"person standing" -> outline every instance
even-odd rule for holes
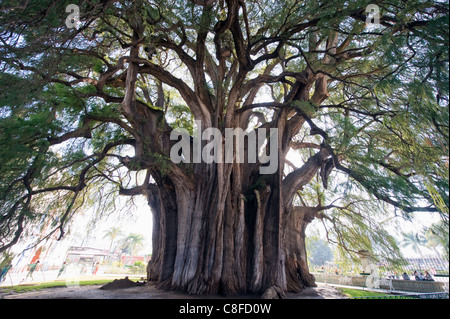
[[[99,264],[100,266],[99,262],[96,262],[94,265],[93,275],[96,275],[99,268]]]
[[[27,279],[29,278],[27,277],[31,277],[32,280],[34,280],[33,278],[33,274],[36,269],[38,268],[40,262],[38,259],[34,264],[30,264],[29,266],[29,270],[27,275],[21,282]]]

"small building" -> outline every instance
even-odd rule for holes
[[[107,260],[110,254],[108,250],[89,247],[70,246],[67,251],[66,257],[65,261],[70,264],[89,263],[100,262],[104,260]]]

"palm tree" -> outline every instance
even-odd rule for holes
[[[423,257],[421,248],[425,247],[428,241],[426,237],[419,233],[416,233],[410,232],[408,233],[403,233],[404,240],[400,243],[400,245],[405,248],[407,247],[411,247],[413,251],[417,253],[422,257]]]
[[[144,242],[145,238],[142,234],[136,233],[130,233],[127,237],[123,239],[123,244],[132,256],[137,252],[138,248],[142,247]]]
[[[119,227],[111,227],[110,229],[105,231],[105,234],[103,238],[105,238],[109,237],[111,240],[109,248],[110,253],[114,242],[117,237],[124,235]]]
[[[410,232],[408,233],[403,233],[404,240],[400,243],[401,246],[405,248],[410,246],[414,252],[418,253],[419,254],[421,258],[418,259],[418,265],[421,270],[421,264],[423,259],[424,259],[421,248],[425,247],[428,241],[426,237],[423,234]]]

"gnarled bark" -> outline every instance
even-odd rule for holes
[[[201,174],[194,184],[187,186],[180,182],[170,182],[171,177],[167,176],[161,181],[156,196],[152,191],[148,196],[154,216],[153,245],[153,255],[148,267],[148,279],[157,282],[162,289],[181,290],[196,294],[213,294],[218,293],[229,295],[248,293],[262,294],[266,289],[276,286],[283,291],[299,291],[305,287],[314,286],[314,279],[309,273],[306,260],[305,237],[305,228],[314,216],[314,211],[298,209],[285,209],[282,194],[282,184],[275,175],[268,179],[264,185],[253,189],[251,184],[258,175],[253,175],[247,183],[240,182],[240,172],[246,166],[239,164],[212,164],[204,166],[205,174]],[[306,164],[317,170],[321,165]]]
[[[307,261],[307,256],[305,242],[305,231],[308,224],[314,219],[317,209],[310,207],[292,207],[290,211],[286,214],[285,230],[286,242],[286,265],[287,287],[288,291],[299,292],[306,287],[316,287],[314,277],[309,272]]]

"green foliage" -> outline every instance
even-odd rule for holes
[[[360,289],[356,289],[339,287],[340,288],[336,288],[339,290],[345,295],[352,298],[357,297],[361,298],[368,297],[380,297],[389,296],[389,295],[382,293],[371,291],[364,290]]]
[[[154,153],[150,154],[150,158],[151,158],[154,164],[158,169],[160,173],[164,176],[169,172],[169,169],[171,165],[171,159],[168,157],[157,153]]]
[[[138,268],[138,273],[145,273],[146,269],[146,265],[147,266],[143,261],[136,261],[134,264],[134,266]]]
[[[133,256],[137,255],[138,250],[143,247],[142,246],[145,239],[145,237],[141,234],[135,233],[131,233],[126,237],[121,240],[121,246],[120,246],[122,250],[127,252],[129,255]]]
[[[182,128],[188,131],[192,137],[194,133],[194,126],[193,128],[194,119],[190,109],[184,104],[171,104],[168,109],[167,116],[169,120],[171,127],[176,128]]]
[[[2,253],[0,264],[0,269],[2,269],[8,266],[10,266],[12,261],[14,257],[15,256],[11,253],[3,252],[5,253]]]
[[[293,107],[298,109],[309,117],[314,117],[315,112],[316,114],[317,108],[313,104],[308,101],[295,101],[291,104],[293,104]]]
[[[28,104],[32,103],[36,95],[35,91],[40,88],[32,78],[24,78],[17,74],[7,73],[0,73],[0,110],[8,111],[13,112],[15,108]]]
[[[316,238],[312,237],[308,237],[306,240],[307,253],[308,259],[308,265],[322,266],[329,262],[333,260],[333,253],[331,249],[328,245],[327,241],[316,237]]]

